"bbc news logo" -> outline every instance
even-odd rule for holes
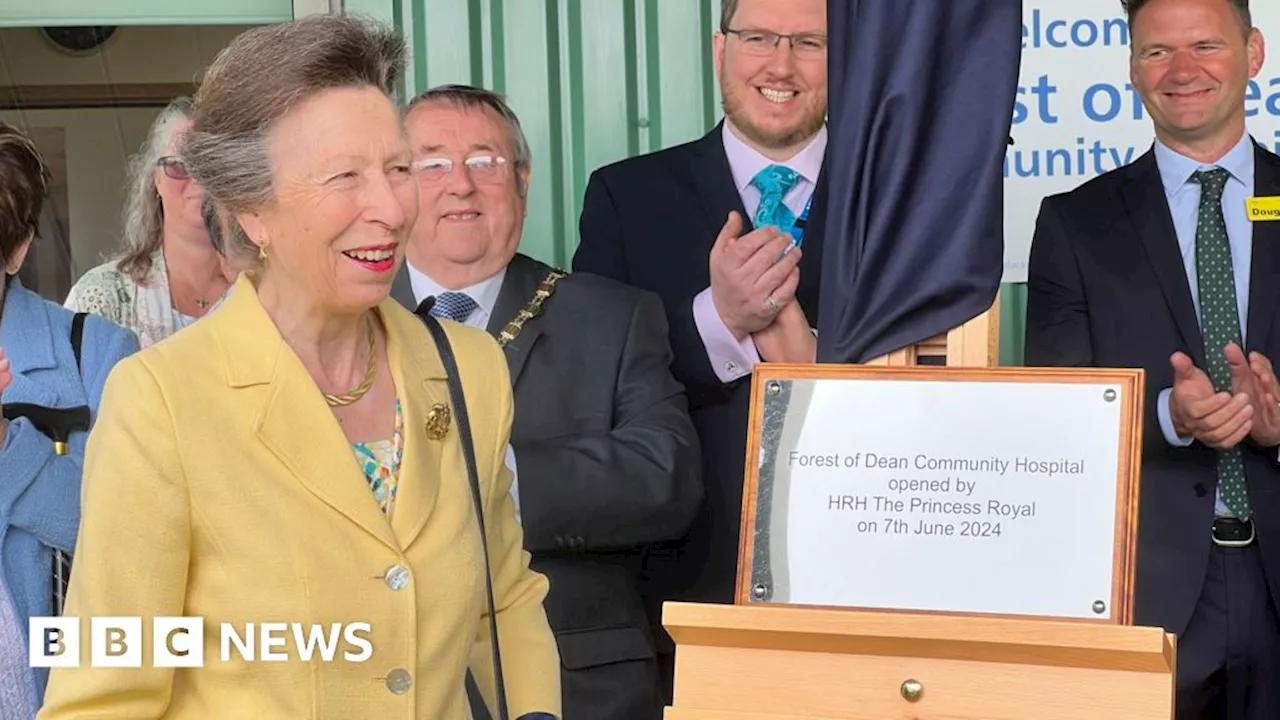
[[[326,625],[276,622],[246,623],[242,628],[229,622],[219,624],[219,657],[222,662],[236,660],[253,662],[324,661],[365,662],[371,658],[373,650],[369,637],[371,626],[367,623],[334,623]],[[139,617],[91,617],[89,637],[89,666],[95,667],[142,668],[142,649],[147,641],[143,634],[143,619]],[[152,666],[167,668],[204,667],[206,653],[204,619],[199,617],[155,617],[151,627]],[[29,624],[29,655],[31,667],[55,668],[80,666],[82,662],[81,619],[72,617],[31,617]]]

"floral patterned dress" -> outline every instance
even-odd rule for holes
[[[399,472],[403,454],[403,415],[400,403],[397,399],[395,414],[395,428],[391,439],[360,443],[353,443],[354,453],[375,498],[386,517],[390,519],[393,513],[398,486]]]

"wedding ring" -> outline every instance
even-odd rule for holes
[[[766,302],[772,312],[776,314],[780,311],[780,307],[772,296],[773,295],[766,296]]]

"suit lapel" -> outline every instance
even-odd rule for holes
[[[508,265],[499,294],[487,328],[488,332],[495,337],[529,302],[552,268],[518,253]],[[508,362],[511,381],[514,386],[534,346],[542,335],[541,325],[536,318],[527,322],[518,336],[503,348]]]
[[[421,533],[436,506],[441,479],[466,478],[466,471],[456,430],[456,412],[453,412],[443,365],[419,318],[384,307],[382,315],[388,332],[390,361],[402,406],[404,426],[403,460],[399,474],[398,493],[391,526],[402,547],[408,547]],[[453,418],[443,439],[431,439],[426,432],[428,418],[441,408],[450,408]],[[407,341],[417,335],[427,338],[426,353],[421,343]]]
[[[1280,222],[1254,222],[1252,229],[1252,254],[1247,336],[1246,341],[1249,348],[1261,351],[1267,347],[1280,285],[1276,280],[1280,275]],[[1280,196],[1280,157],[1259,148],[1255,148],[1255,197]]]
[[[411,312],[416,310],[417,304],[409,275],[409,268],[408,261],[406,258],[402,263],[394,278],[390,294],[393,299]]]
[[[58,393],[46,384],[28,379],[27,374],[57,368],[58,364],[54,346],[55,332],[47,312],[37,296],[23,288],[16,276],[8,279],[0,315],[0,349],[7,346],[13,379],[4,396],[11,403],[23,403],[52,408],[57,402]]]
[[[351,446],[323,399],[319,390],[289,348],[280,340],[279,353],[279,371],[272,382],[257,431],[260,440],[296,478],[303,488],[392,549],[399,549],[390,527],[377,504],[355,459]]]
[[[258,441],[292,474],[301,488],[384,544],[397,551],[409,543],[430,512],[439,477],[459,469],[440,458],[444,451],[427,445],[424,415],[434,402],[444,402],[443,370],[438,359],[411,356],[402,367],[398,354],[408,354],[411,343],[405,343],[406,324],[418,321],[388,298],[379,309],[388,332],[391,368],[405,413],[405,450],[393,526],[383,515],[356,460],[351,445],[306,369],[281,336],[259,301],[248,276],[242,276],[219,312],[206,319],[216,333],[229,385],[233,388],[263,388],[263,401],[253,420]],[[421,396],[413,390],[427,382],[428,392]]]
[[[1129,181],[1122,186],[1121,195],[1131,221],[1154,269],[1167,304],[1192,357],[1200,367],[1205,366],[1203,340],[1199,327],[1168,204],[1153,153],[1149,151],[1133,165]]]
[[[818,327],[820,304],[820,286],[823,249],[827,222],[826,212],[829,183],[827,157],[825,153],[812,196],[809,218],[803,238],[803,254],[799,265],[801,282],[797,289],[797,297],[811,327]]]
[[[704,208],[704,215],[712,232],[706,238],[706,250],[708,254],[730,211],[736,211],[742,216],[744,232],[749,232],[753,226],[752,218],[747,212],[735,184],[723,142],[723,120],[694,146],[693,151],[688,157],[691,166],[687,175],[692,179],[695,192]]]

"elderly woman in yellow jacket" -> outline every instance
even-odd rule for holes
[[[233,718],[459,720],[468,716],[464,677],[469,666],[491,708],[496,703],[482,538],[440,350],[420,320],[387,297],[418,209],[409,147],[390,93],[405,60],[404,44],[395,34],[349,17],[321,16],[248,31],[221,53],[203,80],[182,152],[185,165],[223,210],[230,249],[239,248],[248,265],[222,307],[201,322],[120,364],[110,378],[86,459],[82,522],[65,615],[81,618],[81,667],[54,669],[40,719]],[[506,364],[496,344],[479,331],[444,323],[460,371],[472,431],[510,716],[553,717],[560,713],[558,658],[542,607],[547,581],[528,569],[503,461],[512,411]],[[355,640],[304,661],[293,632],[277,633],[277,645],[264,649],[261,635],[249,641],[251,662],[233,641],[224,659],[224,623],[243,641],[250,623],[299,623],[304,634],[366,622],[369,653]],[[141,668],[90,667],[90,617],[142,616]],[[152,629],[156,617],[203,618],[203,667],[157,668]],[[287,655],[285,661],[263,662],[254,650]]]

